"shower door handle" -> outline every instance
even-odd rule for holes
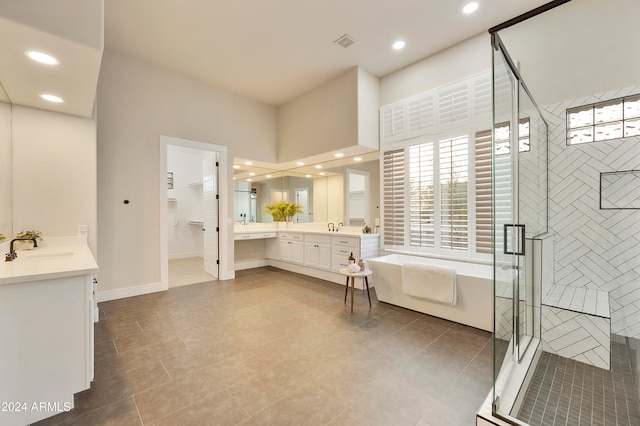
[[[525,255],[525,224],[504,224],[504,243],[503,253],[505,254],[523,256]],[[512,229],[512,232],[517,232],[516,228],[520,230],[520,234],[517,240],[517,250],[513,249],[509,251],[509,244],[510,238],[508,238],[510,234],[508,229]]]

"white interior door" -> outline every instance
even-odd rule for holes
[[[215,278],[219,279],[219,242],[218,187],[219,185],[217,171],[217,153],[209,152],[203,162],[203,194],[204,238],[204,270]]]

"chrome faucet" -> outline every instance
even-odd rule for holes
[[[17,254],[14,248],[14,242],[17,241],[33,241],[33,247],[36,248],[38,247],[36,238],[17,238],[10,241],[10,252],[6,254],[5,259],[5,261],[11,261],[17,258]]]
[[[335,231],[335,227],[334,223],[330,223],[332,222],[328,223],[328,230],[331,231]]]

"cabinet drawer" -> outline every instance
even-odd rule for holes
[[[280,239],[283,239],[295,241],[303,241],[304,239],[304,234],[292,233],[279,233]]]
[[[345,247],[357,250],[359,246],[359,237],[331,236],[331,242],[334,247]]]
[[[329,245],[331,242],[331,238],[330,236],[320,235],[309,234],[305,234],[305,242],[308,242],[321,244],[325,244]]]

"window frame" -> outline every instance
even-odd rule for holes
[[[566,146],[573,146],[591,143],[611,141],[624,138],[640,136],[640,132],[634,135],[626,135],[625,125],[629,121],[637,121],[640,125],[640,113],[636,116],[626,117],[625,114],[626,109],[625,106],[626,102],[640,102],[640,93],[589,104],[582,105],[566,109],[565,116],[565,129]],[[596,110],[600,107],[604,107],[610,105],[617,105],[620,104],[620,119],[611,120],[609,121],[597,122],[596,115]],[[597,132],[596,131],[598,127],[615,124],[620,122],[621,128],[621,136],[601,139],[596,139]],[[591,111],[591,119],[590,124],[581,126],[571,127],[571,121],[570,116],[574,113]],[[572,143],[570,135],[572,131],[578,131],[581,130],[591,130],[591,140]]]

